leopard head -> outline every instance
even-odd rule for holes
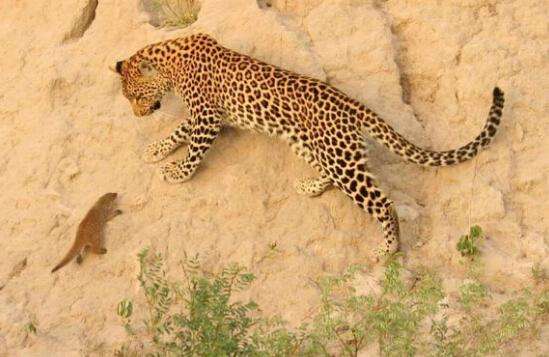
[[[122,84],[122,90],[125,97],[129,100],[134,114],[139,117],[148,116],[160,108],[163,95],[170,90],[171,86],[168,78],[160,73],[150,61],[137,57],[133,57],[127,60],[116,62],[115,71],[119,74]]]

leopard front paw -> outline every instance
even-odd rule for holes
[[[180,163],[175,162],[171,162],[161,167],[160,172],[161,176],[166,182],[171,183],[181,183],[187,181],[190,177],[190,175],[186,174],[182,167]]]
[[[148,145],[144,151],[142,156],[142,160],[148,163],[158,162],[166,157],[170,154],[174,147],[164,140],[160,140],[152,143]]]
[[[306,177],[308,178],[303,178],[295,181],[294,186],[295,189],[298,194],[313,197],[320,195],[328,189],[331,182],[317,178]]]

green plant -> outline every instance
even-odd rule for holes
[[[531,270],[532,276],[537,284],[541,284],[542,283],[547,279],[547,275],[545,270],[543,266],[539,263],[537,263],[532,266]]]
[[[198,0],[152,0],[156,10],[157,11],[164,26],[179,27],[186,27],[188,26],[197,20],[198,13],[200,9],[200,5]]]
[[[525,289],[518,297],[509,300],[500,305],[497,310],[496,318],[486,316],[479,310],[471,311],[455,330],[446,339],[446,343],[451,346],[459,346],[456,353],[447,355],[479,356],[501,352],[501,349],[511,341],[521,337],[526,342],[528,337],[536,339],[539,332],[540,326],[547,323],[548,310],[543,308],[543,301],[547,299],[547,289],[534,294]]]
[[[432,354],[436,356],[454,356],[458,355],[459,347],[458,342],[456,338],[456,332],[448,327],[448,316],[444,315],[440,320],[433,320],[431,324],[430,333],[434,340],[431,345],[433,350]]]
[[[488,297],[488,290],[486,286],[476,281],[465,283],[465,284],[459,287],[460,296],[459,300],[465,310],[469,310],[471,309],[480,303],[486,298]]]
[[[35,323],[31,321],[32,322],[29,322],[24,325],[24,329],[27,334],[35,334],[37,333],[37,329]]]
[[[359,267],[353,266],[340,277],[325,277],[319,281],[322,303],[320,312],[308,327],[309,331],[303,342],[303,352],[310,355],[330,355],[330,351],[337,350],[341,355],[356,356],[361,349],[374,342],[378,344],[380,354],[396,356],[414,355],[418,347],[419,328],[423,320],[429,315],[436,313],[439,301],[444,297],[439,279],[434,275],[426,271],[417,275],[413,285],[406,284],[401,277],[402,267],[398,259],[389,259],[382,284],[383,290],[380,295],[357,295],[352,283]]]
[[[294,339],[293,335],[280,327],[282,322],[257,318],[253,315],[258,311],[257,303],[251,301],[244,303],[232,299],[233,293],[246,289],[256,277],[246,272],[239,265],[232,265],[224,269],[218,274],[207,274],[202,272],[197,258],[186,259],[182,264],[184,281],[171,282],[167,279],[162,256],[158,254],[153,254],[146,249],[139,254],[140,272],[138,278],[144,291],[148,307],[148,315],[145,321],[145,333],[141,337],[150,340],[142,349],[154,355],[182,355],[213,356],[258,354],[261,350],[273,349],[284,350]],[[124,319],[126,329],[131,333],[138,330],[130,326],[134,303],[128,300],[122,300],[118,306],[118,315]],[[127,345],[117,352],[122,355],[129,355],[132,349]]]
[[[480,252],[478,246],[478,242],[483,235],[482,229],[477,225],[470,227],[469,234],[461,236],[457,244],[457,249],[461,254],[462,256],[473,257],[477,256]]]
[[[397,256],[388,260],[379,293],[359,294],[356,288],[357,277],[365,268],[361,266],[351,266],[341,275],[321,277],[317,282],[321,300],[318,313],[296,331],[288,330],[280,319],[263,317],[254,301],[236,302],[233,293],[247,289],[255,278],[238,265],[231,265],[216,274],[203,273],[197,258],[185,259],[182,264],[183,276],[181,280],[171,282],[167,277],[162,256],[145,249],[139,254],[140,272],[138,277],[146,299],[147,309],[142,327],[136,326],[131,320],[138,310],[131,300],[125,299],[118,304],[117,310],[131,339],[115,352],[119,356],[179,356],[183,355],[200,356],[332,356],[356,356],[367,349],[376,349],[381,356],[407,356],[420,355],[443,356],[479,356],[498,352],[511,341],[538,337],[540,326],[547,322],[549,311],[549,291],[545,288],[526,290],[499,306],[495,317],[489,314],[494,308],[487,305],[490,294],[487,287],[475,280],[466,281],[459,289],[459,303],[454,305],[452,320],[449,309],[440,313],[441,306],[448,307],[440,279],[430,271],[422,268],[408,279],[403,278],[403,268]]]
[[[117,312],[118,316],[122,318],[124,322],[124,326],[126,330],[129,334],[133,334],[134,333],[131,327],[131,318],[133,311],[133,303],[131,300],[125,299],[121,301],[120,301],[117,308]]]
[[[123,300],[118,304],[117,313],[119,316],[125,319],[129,319],[131,317],[133,310],[133,304],[130,300],[126,299],[124,300]]]

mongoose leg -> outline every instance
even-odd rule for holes
[[[123,213],[120,209],[116,209],[116,210],[111,211],[108,217],[107,216],[107,220],[110,220]]]
[[[92,247],[92,251],[95,255],[96,254],[102,255],[107,253],[107,249],[102,247]]]
[[[89,246],[87,245],[82,248],[82,249],[77,255],[76,260],[77,264],[81,264],[83,261],[85,256],[86,256]]]

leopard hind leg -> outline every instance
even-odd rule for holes
[[[299,179],[294,183],[294,187],[297,193],[303,195],[313,197],[318,196],[326,191],[330,187],[332,186],[332,179],[327,175],[322,174],[318,177],[306,177]]]
[[[291,147],[292,151],[299,157],[303,159],[317,171],[321,173],[320,176],[314,177],[306,177],[296,180],[294,184],[294,188],[298,194],[313,197],[320,195],[330,188],[333,184],[332,180],[330,176],[322,172],[322,169],[320,164],[314,157],[313,153],[307,146],[302,143],[296,142],[292,142]]]
[[[391,254],[398,250],[400,237],[399,220],[393,203],[382,191],[376,184],[373,176],[367,169],[365,154],[361,159],[354,162],[347,162],[345,167],[337,167],[330,172],[333,183],[344,192],[348,196],[360,207],[371,215],[380,223],[384,237],[384,242],[375,250],[375,254],[378,259]]]

